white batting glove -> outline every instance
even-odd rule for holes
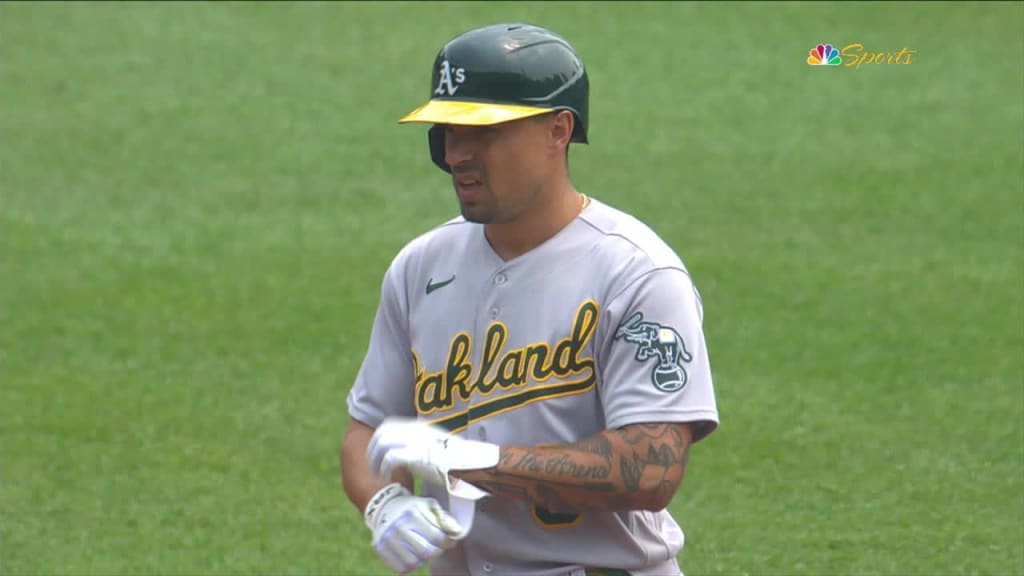
[[[496,444],[463,439],[437,426],[413,419],[389,418],[376,428],[367,451],[373,472],[388,478],[394,468],[403,468],[429,482],[443,487],[451,494],[453,483],[448,473],[452,470],[471,470],[495,467],[499,460],[500,447]]]
[[[417,569],[455,545],[457,539],[465,536],[465,530],[433,499],[413,495],[400,483],[392,483],[379,491],[371,500],[364,513],[364,520],[373,534],[372,545],[384,563],[396,573],[405,574]]]

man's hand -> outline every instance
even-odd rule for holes
[[[375,431],[368,447],[368,455],[372,470],[378,475],[386,477],[396,468],[403,468],[427,481],[452,491],[452,481],[448,473],[452,470],[474,470],[494,467],[498,464],[500,448],[496,444],[462,439],[437,426],[411,419],[386,419]]]
[[[463,527],[442,508],[436,500],[412,495],[406,488],[396,482],[380,490],[371,500],[364,513],[364,519],[373,534],[372,545],[384,563],[391,569],[400,574],[411,572],[455,545],[456,541],[466,535]]]

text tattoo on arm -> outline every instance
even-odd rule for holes
[[[636,424],[613,430],[608,430],[569,445],[531,448],[511,446],[503,448],[499,463],[492,469],[459,473],[461,477],[499,496],[527,500],[554,512],[573,512],[587,510],[660,509],[667,506],[682,479],[689,453],[692,435],[687,424],[658,423],[654,424]]]

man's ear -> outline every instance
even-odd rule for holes
[[[558,149],[563,149],[567,148],[571,139],[574,129],[575,119],[571,111],[567,110],[559,110],[554,116],[549,126],[551,139],[551,144]]]

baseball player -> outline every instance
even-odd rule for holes
[[[524,24],[499,24],[467,31],[447,43],[435,57],[430,100],[399,121],[429,123],[428,142],[432,162],[450,175],[462,214],[410,241],[386,269],[368,350],[348,398],[350,422],[341,450],[343,484],[350,500],[362,511],[378,556],[396,573],[406,573],[429,563],[431,574],[546,576],[623,575],[677,575],[684,534],[666,509],[682,481],[691,446],[715,430],[719,422],[702,322],[702,301],[682,261],[656,233],[634,217],[575,190],[567,169],[569,142],[587,143],[589,84],[584,65],[566,39],[546,29]],[[422,495],[414,495],[414,478],[422,479]]]

